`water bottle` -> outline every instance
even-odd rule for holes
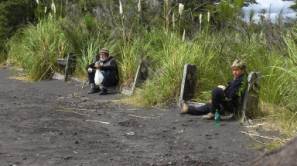
[[[220,126],[220,121],[221,117],[220,119],[220,114],[218,110],[216,110],[214,118],[215,122],[215,123],[217,127]]]

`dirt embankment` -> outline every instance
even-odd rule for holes
[[[221,127],[215,127],[214,121],[205,121],[196,116],[183,116],[179,115],[176,108],[160,109],[146,109],[134,108],[118,104],[115,100],[121,97],[120,95],[111,95],[103,96],[86,94],[87,89],[81,89],[81,84],[73,82],[67,83],[55,80],[30,83],[9,78],[13,73],[7,69],[0,69],[0,166],[7,166],[11,165],[38,166],[59,165],[66,166],[130,165],[203,165],[207,166],[230,165],[238,166],[247,164],[258,156],[259,152],[250,148],[252,144],[247,136],[240,133],[242,129],[238,122],[221,122]]]
[[[266,154],[264,156],[258,157],[260,158],[250,165],[257,166],[297,166],[297,136],[296,138],[290,141],[284,146],[281,148]]]

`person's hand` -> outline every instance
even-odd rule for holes
[[[96,67],[94,68],[100,68],[100,63],[98,62],[96,62],[94,66]]]
[[[223,85],[218,85],[218,88],[220,88],[224,90],[227,88]]]
[[[89,67],[88,70],[89,74],[90,73],[94,70],[93,69]]]

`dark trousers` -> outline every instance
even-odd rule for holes
[[[117,84],[116,78],[115,77],[117,76],[115,76],[110,73],[105,71],[101,71],[104,77],[102,84],[103,87],[107,87],[116,86]],[[95,71],[94,71],[90,73],[88,71],[88,79],[90,84],[94,84],[96,82],[94,81],[95,75]]]
[[[211,112],[211,105],[210,103],[206,103],[206,104],[199,105],[195,104],[189,104],[188,113],[188,114],[197,115],[204,115],[210,112]]]
[[[220,113],[223,113],[224,110],[229,110],[228,102],[226,100],[225,95],[223,89],[219,88],[214,88],[212,92],[211,103],[207,103],[202,105],[189,104],[189,108],[188,113],[194,115],[202,115],[206,114],[210,112],[215,113],[217,109]]]
[[[94,81],[95,75],[95,71],[91,72],[88,72],[88,79],[90,84],[94,84],[95,82]]]

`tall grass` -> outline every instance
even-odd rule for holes
[[[62,31],[56,21],[51,19],[46,20],[41,20],[36,26],[32,25],[27,26],[11,39],[8,45],[9,47],[9,58],[11,62],[24,68],[30,78],[34,80],[37,80],[49,78],[57,66],[55,66],[57,57],[63,57],[68,51],[68,43]]]
[[[6,61],[7,57],[7,56],[4,52],[0,52],[0,64]]]
[[[86,75],[86,69],[87,65],[93,62],[96,54],[98,53],[99,48],[100,49],[95,43],[97,42],[89,41],[86,47],[88,48],[86,48],[81,50],[81,55],[79,59],[78,60],[77,69],[77,73],[82,76],[82,75]]]
[[[133,79],[137,66],[139,60],[143,57],[147,57],[150,62],[150,77],[143,87],[138,90],[136,97],[145,105],[154,105],[162,103],[167,103],[176,100],[180,90],[180,84],[182,77],[183,66],[187,63],[196,64],[198,68],[198,73],[197,100],[207,100],[208,92],[218,84],[223,84],[231,79],[230,64],[236,58],[242,58],[248,63],[248,69],[261,72],[262,78],[261,101],[281,106],[296,112],[296,103],[295,97],[297,96],[296,85],[296,53],[297,49],[295,41],[296,37],[294,29],[282,37],[287,48],[285,53],[272,49],[268,49],[268,42],[264,35],[251,32],[248,36],[240,32],[228,30],[224,31],[202,31],[196,34],[194,38],[190,40],[182,41],[179,33],[169,32],[162,30],[153,29],[149,31],[143,31],[142,35],[135,36],[132,40],[128,41],[117,40],[113,35],[104,33],[99,30],[96,30],[97,24],[93,24],[96,27],[86,28],[83,23],[76,27],[72,26],[59,26],[58,21],[49,19],[47,20],[42,20],[35,26],[31,25],[25,28],[16,35],[9,43],[9,57],[11,61],[23,67],[32,79],[36,80],[50,77],[51,72],[55,70],[55,62],[57,57],[63,57],[70,49],[78,55],[78,61],[77,72],[81,75],[85,75],[85,68],[93,59],[100,48],[105,47],[109,47],[118,60],[122,83],[129,84]],[[87,31],[92,28],[92,32]]]
[[[110,29],[106,29],[101,23],[96,21],[94,17],[88,15],[82,18],[77,18],[77,22],[73,22],[73,20],[65,19],[61,20],[60,24],[68,42],[69,42],[70,51],[76,54],[77,58],[77,64],[76,75],[82,77],[86,75],[86,69],[87,65],[94,61],[95,57],[100,49],[104,47],[108,48],[113,56],[117,56],[120,51],[121,44],[120,44],[122,40],[115,38],[120,35],[114,33],[114,31]]]
[[[137,40],[138,45],[143,45],[148,44],[147,48],[152,52],[148,54],[149,58],[154,62],[153,67],[153,76],[147,82],[138,92],[139,101],[146,105],[152,105],[171,102],[177,99],[179,93],[183,67],[187,63],[197,64],[198,70],[198,74],[199,80],[197,90],[197,100],[207,100],[207,95],[203,96],[204,92],[210,91],[214,87],[219,84],[225,84],[231,77],[230,65],[235,58],[239,58],[243,59],[247,62],[249,71],[258,71],[262,74],[260,98],[263,102],[272,103],[296,111],[296,102],[295,97],[297,96],[296,85],[296,57],[295,53],[296,45],[291,37],[283,37],[287,42],[289,57],[285,51],[282,55],[278,50],[271,50],[267,49],[267,44],[261,35],[254,33],[248,39],[245,35],[238,32],[216,32],[212,34],[202,32],[196,36],[195,40],[185,41],[181,41],[180,36],[176,34],[167,34],[160,31],[155,31],[142,37],[142,40]],[[150,39],[149,43],[146,38]]]
[[[150,34],[151,38],[157,38],[161,43],[157,44],[153,40],[151,46],[155,51],[151,54],[149,56],[155,64],[154,65],[154,72],[152,77],[146,84],[143,89],[138,92],[139,95],[143,96],[143,101],[145,105],[154,105],[160,103],[168,102],[173,100],[178,95],[181,78],[182,73],[184,64],[188,63],[197,64],[202,70],[198,72],[201,73],[206,69],[202,66],[205,64],[210,64],[214,57],[212,51],[209,52],[208,56],[204,56],[204,52],[207,50],[200,45],[196,45],[196,42],[190,43],[184,42],[181,40],[179,35],[171,34],[168,35],[164,34],[162,35],[160,31],[155,32]]]

